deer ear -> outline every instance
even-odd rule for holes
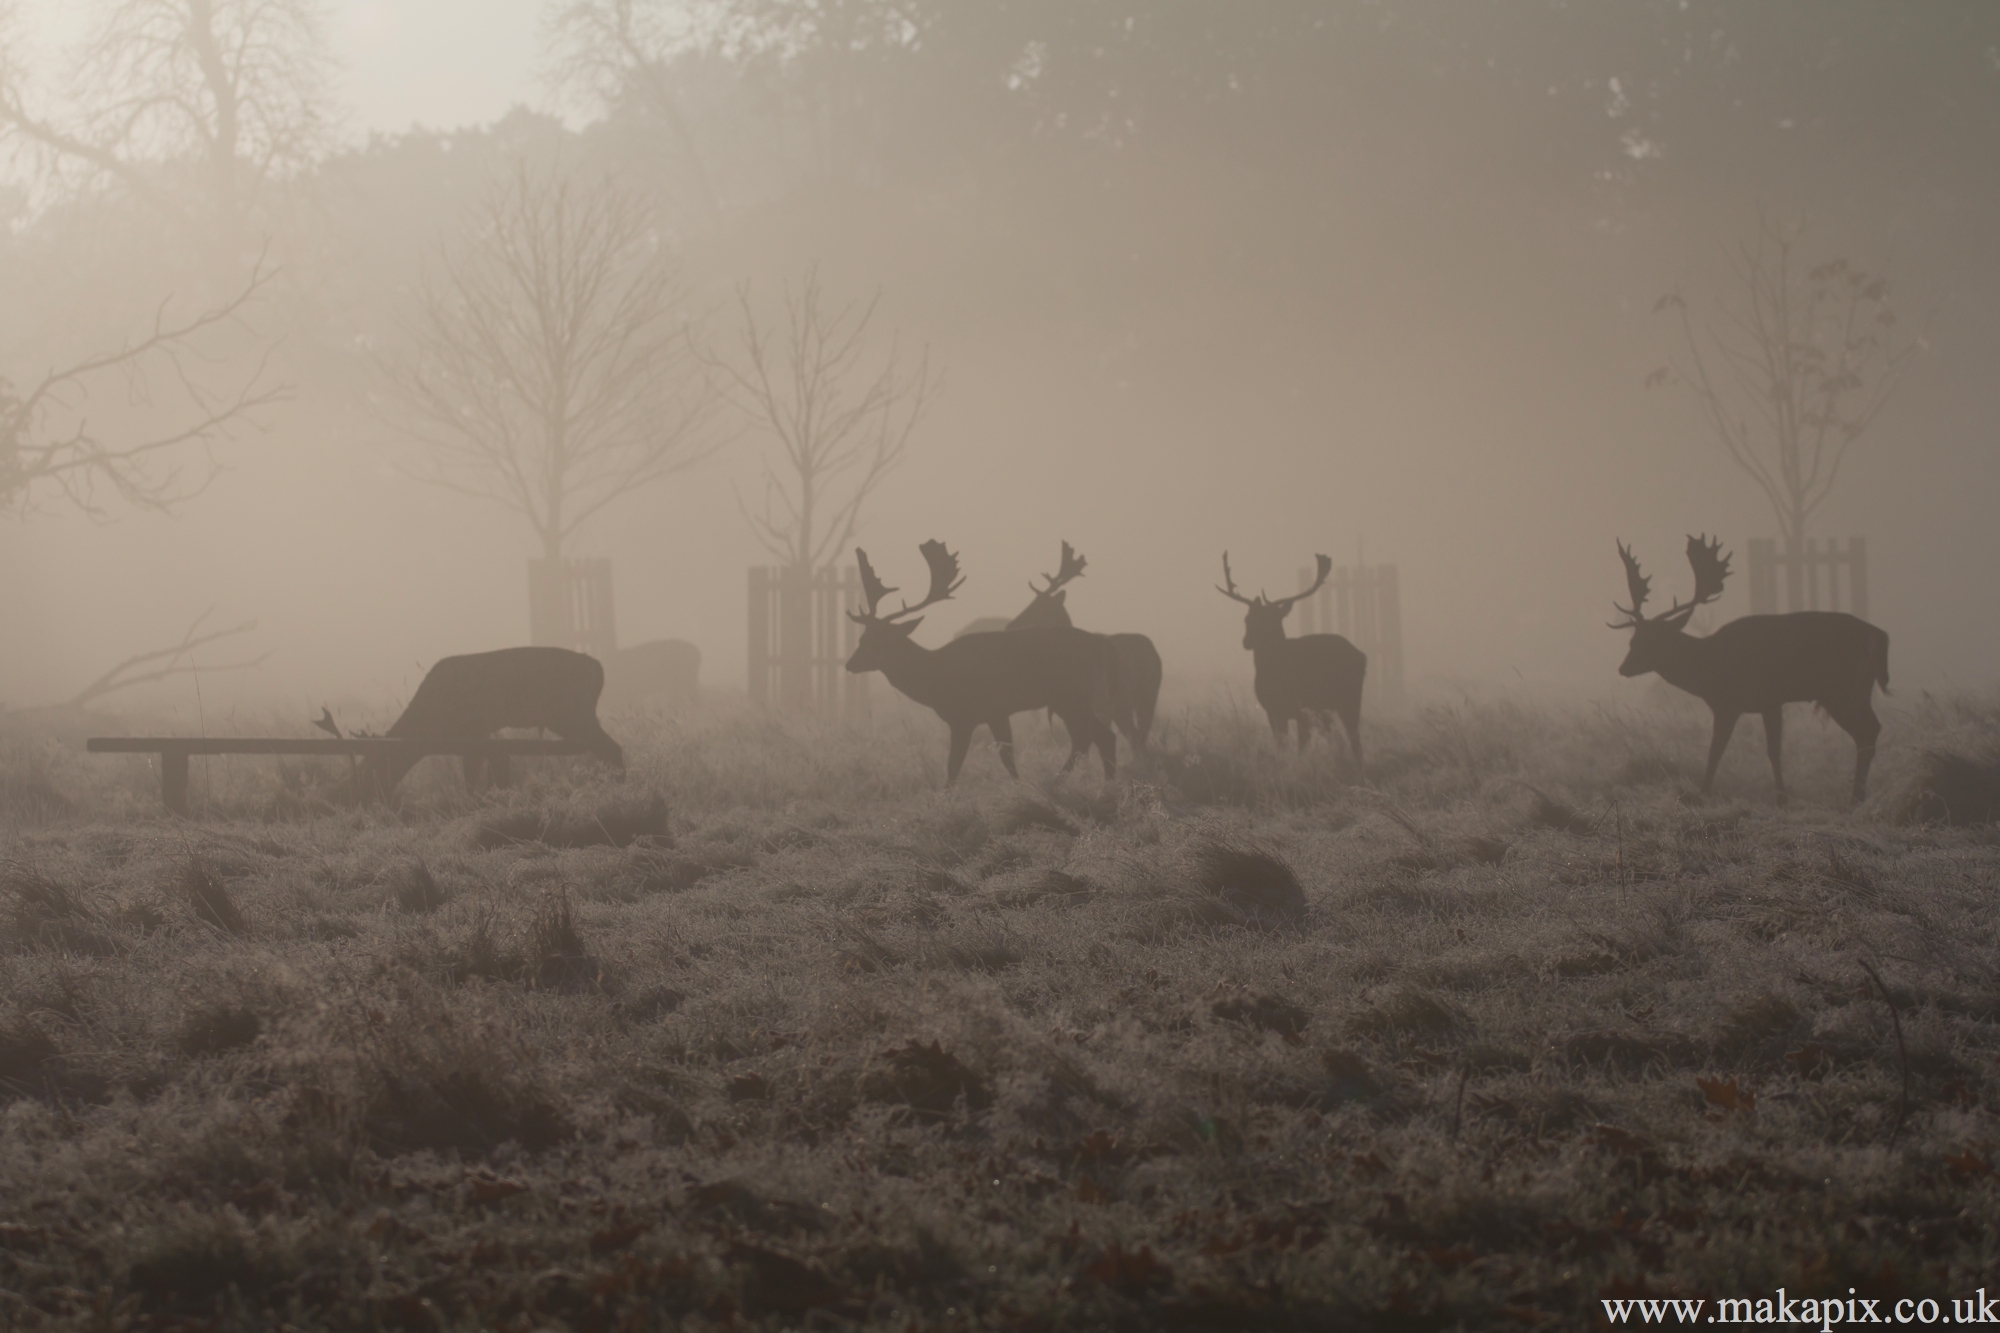
[[[1066,590],[1056,592],[1050,600],[1056,606],[1060,607],[1065,605],[1066,599]]]
[[[907,639],[923,621],[924,617],[920,617],[906,622],[896,622],[888,626]]]

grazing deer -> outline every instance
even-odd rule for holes
[[[439,659],[427,673],[406,708],[385,734],[390,737],[466,741],[483,739],[504,728],[546,727],[562,738],[586,745],[594,756],[619,773],[625,769],[622,750],[597,722],[596,707],[604,682],[603,668],[594,657],[560,648],[535,645]],[[413,757],[371,755],[361,770],[362,794],[377,798],[386,797],[417,762]],[[481,772],[478,759],[468,755],[463,763],[468,786],[476,785]]]
[[[846,669],[854,674],[880,669],[903,695],[936,711],[951,729],[946,787],[956,782],[976,727],[986,724],[997,743],[1008,774],[1018,778],[1009,719],[1014,713],[1049,708],[1065,723],[1073,747],[1062,771],[1067,773],[1092,744],[1098,747],[1106,778],[1115,776],[1115,736],[1107,719],[1118,666],[1114,652],[1103,637],[1064,627],[964,636],[933,650],[916,645],[910,636],[922,620],[905,618],[951,596],[961,583],[956,556],[934,539],[920,546],[932,577],[925,600],[885,615],[877,614],[882,598],[897,589],[883,586],[862,550],[857,556],[867,611],[848,613],[864,630]]]
[[[1814,611],[1751,615],[1735,619],[1704,638],[1686,633],[1686,626],[1695,609],[1718,598],[1730,569],[1719,540],[1690,536],[1686,552],[1695,575],[1695,598],[1649,620],[1641,614],[1651,586],[1630,549],[1619,541],[1632,606],[1613,606],[1627,618],[1609,627],[1634,630],[1629,651],[1618,671],[1627,678],[1651,672],[1708,703],[1714,715],[1713,734],[1701,792],[1707,794],[1740,715],[1761,712],[1780,806],[1787,801],[1781,762],[1783,704],[1809,701],[1818,705],[1857,742],[1853,800],[1862,801],[1881,726],[1872,708],[1872,692],[1877,683],[1888,692],[1888,634],[1847,613]]]
[[[1134,633],[1107,634],[1118,660],[1118,677],[1111,703],[1111,718],[1137,752],[1144,752],[1156,709],[1163,672],[1161,658],[1149,637]],[[1005,626],[1010,630],[1072,626],[1065,604],[1067,584],[1083,573],[1087,561],[1064,540],[1058,574],[1043,574],[1048,586],[1039,588],[1029,585],[1034,598],[1026,609]]]
[[[1360,736],[1360,708],[1367,661],[1365,654],[1340,634],[1315,634],[1288,639],[1282,622],[1295,603],[1317,591],[1331,573],[1330,557],[1317,555],[1318,577],[1311,587],[1293,596],[1276,599],[1246,597],[1235,589],[1226,551],[1223,557],[1225,584],[1216,590],[1247,607],[1243,646],[1253,652],[1256,698],[1266,712],[1274,737],[1282,744],[1291,723],[1296,719],[1298,747],[1303,750],[1313,727],[1324,725],[1322,714],[1331,710],[1343,722],[1358,771],[1363,766]]]

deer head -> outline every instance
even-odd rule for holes
[[[1609,624],[1609,628],[1634,630],[1626,660],[1620,665],[1620,675],[1631,677],[1657,670],[1663,651],[1670,651],[1672,642],[1684,634],[1687,623],[1695,610],[1719,597],[1729,572],[1730,556],[1721,552],[1720,538],[1688,536],[1687,557],[1695,575],[1695,598],[1684,604],[1677,599],[1668,611],[1648,620],[1642,610],[1650,592],[1650,577],[1643,575],[1632,550],[1619,541],[1618,550],[1626,569],[1631,606],[1613,605],[1626,618]]]
[[[846,666],[851,673],[882,669],[897,644],[906,642],[923,618],[915,614],[933,604],[950,598],[962,583],[956,555],[948,551],[942,542],[934,539],[921,544],[920,550],[931,572],[931,585],[925,599],[913,606],[906,602],[895,611],[885,615],[878,612],[886,595],[899,590],[882,584],[863,549],[856,551],[866,610],[862,612],[849,611],[849,617],[864,627],[860,642]]]
[[[1062,541],[1060,567],[1056,574],[1043,574],[1047,586],[1037,588],[1031,580],[1029,587],[1034,596],[1029,606],[1009,624],[1009,629],[1068,627],[1072,622],[1065,608],[1065,586],[1083,573],[1087,561],[1066,541]]]
[[[1243,647],[1254,650],[1285,640],[1283,621],[1295,603],[1313,594],[1326,582],[1332,567],[1330,557],[1323,554],[1317,556],[1317,578],[1310,587],[1290,597],[1269,600],[1261,591],[1255,599],[1243,595],[1235,589],[1226,551],[1223,556],[1225,584],[1216,590],[1247,607]]]

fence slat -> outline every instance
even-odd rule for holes
[[[1753,614],[1776,614],[1782,611],[1821,610],[1845,611],[1865,619],[1868,614],[1867,543],[1862,537],[1816,539],[1807,537],[1796,550],[1787,542],[1782,548],[1776,539],[1756,538],[1748,542],[1751,610]],[[1779,593],[1781,572],[1785,594],[1781,607]]]
[[[869,716],[867,676],[848,674],[844,665],[858,642],[858,629],[845,613],[862,605],[858,571],[834,567],[803,571],[784,567],[754,567],[749,577],[749,672],[753,702],[790,713],[856,720]]]
[[[1350,640],[1368,656],[1369,694],[1386,702],[1400,702],[1405,684],[1397,567],[1391,564],[1336,567],[1318,593],[1305,601],[1300,633],[1336,633]],[[1299,568],[1298,587],[1302,591],[1311,586],[1317,571]]]

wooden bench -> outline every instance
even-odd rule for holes
[[[86,750],[92,753],[147,753],[159,755],[163,800],[168,810],[178,815],[188,815],[189,756],[238,754],[343,755],[354,758],[395,753],[421,758],[436,755],[483,758],[488,761],[487,772],[493,785],[506,786],[510,778],[509,760],[514,756],[564,756],[590,753],[584,745],[564,740],[526,739],[484,739],[469,742],[433,739],[363,738],[338,739],[223,737],[95,737],[87,739]]]

